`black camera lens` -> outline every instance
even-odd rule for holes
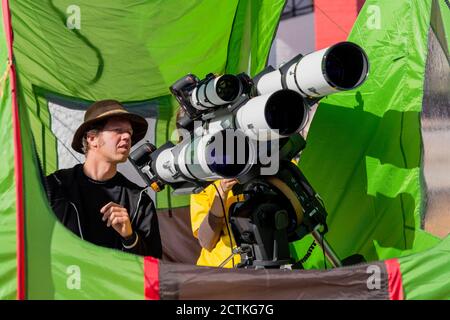
[[[298,130],[304,120],[305,112],[304,100],[300,94],[291,90],[281,90],[274,93],[267,101],[265,111],[265,117],[267,122],[271,129],[278,130],[281,135],[288,135],[292,134]]]
[[[236,99],[240,93],[241,91],[241,84],[239,80],[236,76],[230,75],[222,75],[217,82],[216,86],[216,90],[218,97],[224,101],[226,101],[230,102]]]
[[[330,84],[340,89],[349,90],[359,86],[364,81],[368,71],[368,60],[362,49],[354,44],[345,42],[336,45],[330,49],[326,57],[324,75]]]
[[[247,137],[232,130],[223,130],[211,138],[208,145],[207,152],[207,158],[208,166],[212,172],[226,178],[231,178],[236,177],[243,173],[250,165],[249,163],[250,157],[250,145]]]
[[[150,157],[151,153],[155,151],[156,147],[148,142],[146,142],[137,148],[132,152],[131,152],[129,156],[130,160],[134,162],[136,166],[142,166],[146,164],[150,161]]]

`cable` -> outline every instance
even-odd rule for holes
[[[302,258],[297,262],[300,262],[302,265],[308,260],[317,244],[314,239],[313,241],[309,247],[306,254],[305,254],[303,258]]]
[[[325,271],[327,268],[326,257],[324,247],[323,245],[324,241],[324,235],[325,234],[321,233],[321,245],[323,252],[324,259],[324,263]],[[323,200],[316,192],[315,197],[321,204],[324,209],[325,207],[325,205]]]
[[[230,230],[229,228],[228,221],[226,213],[224,204],[222,198],[218,189],[214,182],[212,185],[215,187],[217,194],[219,197],[222,207],[224,215],[226,227],[230,242],[231,252],[232,256],[234,254],[233,249],[233,243]],[[233,269],[235,266],[234,261],[234,257],[233,256],[232,261]]]

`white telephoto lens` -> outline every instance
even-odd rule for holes
[[[351,90],[361,85],[367,77],[369,69],[368,59],[363,49],[354,43],[348,42],[341,42],[330,47],[307,55],[300,59],[298,63],[292,65],[287,72],[286,77],[287,87],[298,92],[307,97],[318,98],[338,92],[343,91]]]
[[[239,79],[235,76],[226,74],[212,79],[205,83],[194,89],[191,95],[191,102],[194,107],[200,110],[206,110],[209,108],[213,108],[231,103],[238,98],[242,91],[242,86]]]
[[[252,139],[259,140],[271,140],[286,137],[300,130],[306,119],[306,114],[307,110],[302,96],[298,93],[292,90],[280,90],[273,93],[255,97],[242,106],[237,110],[235,120],[237,127]]]

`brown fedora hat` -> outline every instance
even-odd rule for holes
[[[79,153],[84,154],[82,150],[82,139],[86,132],[95,126],[99,122],[112,117],[119,117],[130,121],[133,130],[133,134],[131,138],[131,145],[133,145],[144,137],[147,131],[148,125],[147,121],[143,117],[129,112],[123,107],[121,103],[115,100],[102,100],[94,103],[85,111],[84,121],[75,132],[72,143],[72,148]]]

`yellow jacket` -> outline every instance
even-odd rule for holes
[[[201,224],[211,208],[217,191],[215,187],[211,184],[200,193],[191,195],[190,203],[191,223],[194,236],[198,239],[198,231]],[[230,237],[224,223],[221,233],[221,235],[215,247],[210,251],[202,248],[200,256],[197,262],[197,265],[204,266],[218,266],[227,258],[231,255]],[[236,200],[231,190],[225,202],[224,202],[227,220],[228,222],[228,210],[230,206]],[[240,258],[239,254],[234,256],[233,260],[235,265],[240,262]],[[224,266],[227,268],[233,268],[233,261],[231,260]],[[219,187],[220,180],[218,180],[213,183],[218,187]],[[233,245],[233,247],[236,247],[236,243],[231,234]]]
[[[201,224],[211,208],[217,191],[215,187],[211,184],[200,193],[191,195],[190,204],[191,224],[194,236],[198,239],[198,231]],[[230,237],[224,223],[221,233],[221,235],[215,247],[210,251],[202,248],[200,256],[197,261],[197,265],[202,266],[218,266],[227,258],[231,255]],[[226,213],[227,221],[229,220],[228,210],[232,203],[236,202],[236,198],[232,191],[230,191],[224,204]],[[233,259],[235,265],[240,262],[240,257],[238,253]],[[228,268],[233,268],[233,261],[231,260],[224,266]],[[234,248],[237,246],[233,236],[231,236]],[[219,188],[220,179],[213,183]],[[294,159],[291,162],[297,165],[298,160]],[[231,233],[231,225],[229,227]]]

